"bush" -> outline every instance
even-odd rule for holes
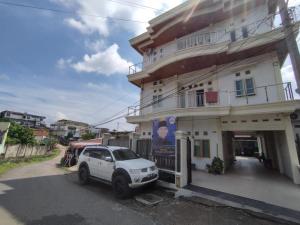
[[[209,173],[218,174],[222,174],[224,169],[224,161],[222,160],[218,157],[214,157],[214,158],[211,165],[208,164],[206,165]]]
[[[32,129],[25,127],[22,126],[16,123],[12,122],[9,129],[6,143],[9,144],[13,145],[17,144],[26,145],[35,145],[36,143],[35,137],[34,137]]]

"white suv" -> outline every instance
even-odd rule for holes
[[[104,146],[87,146],[82,152],[79,157],[78,164],[79,168],[78,171],[79,180],[81,184],[87,184],[90,178],[111,183],[114,191],[117,197],[122,198],[129,196],[132,188],[136,188],[148,184],[154,184],[158,178],[158,170],[154,162],[140,158],[139,156],[129,149],[120,147]]]

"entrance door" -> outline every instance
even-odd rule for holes
[[[197,90],[196,93],[196,106],[199,107],[204,106],[204,90]]]
[[[187,138],[187,170],[188,170],[187,172],[188,176],[187,183],[190,184],[192,183],[192,159],[191,154],[192,156],[191,151],[191,142],[189,138]]]

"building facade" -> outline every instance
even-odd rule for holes
[[[257,140],[258,151],[270,160],[273,169],[287,176],[296,183],[300,184],[299,164],[294,136],[294,130],[290,116],[300,106],[300,102],[294,99],[292,83],[282,83],[281,68],[287,55],[287,49],[284,42],[286,37],[281,26],[276,24],[276,11],[278,2],[273,0],[204,0],[200,1],[190,0],[151,20],[146,32],[130,40],[131,45],[143,56],[143,62],[129,67],[128,81],[140,88],[140,105],[128,109],[127,122],[139,125],[138,133],[132,136],[133,148],[148,146],[142,153],[152,157],[163,171],[174,175],[172,179],[179,187],[188,184],[190,168],[205,170],[215,157],[222,159],[225,165],[225,174],[235,159],[234,145],[235,139],[244,135]],[[157,155],[154,151],[154,141],[165,145]],[[176,123],[176,131],[173,138],[168,129],[171,123]],[[155,140],[159,136],[174,141],[164,142]],[[295,22],[292,28],[298,33],[300,23]],[[156,120],[160,121],[155,129]]]
[[[69,136],[73,138],[80,138],[82,134],[87,132],[88,130],[89,132],[89,124],[81,122],[63,119],[61,120],[59,120],[55,123],[50,125],[51,133],[54,136],[61,137],[65,137]]]
[[[3,118],[8,119],[17,123],[23,126],[25,126],[31,128],[41,128],[46,126],[45,121],[46,117],[42,116],[25,113],[9,111],[2,111],[0,114],[0,118]]]

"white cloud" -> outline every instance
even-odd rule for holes
[[[0,80],[6,81],[4,80],[10,80],[9,76],[5,74],[0,74]]]
[[[4,84],[0,82],[0,90],[8,94],[4,95],[0,95],[1,110],[12,110],[37,114],[46,116],[48,124],[60,119],[70,119],[85,122],[92,124],[96,124],[110,117],[114,114],[125,108],[138,100],[138,92],[135,96],[131,93],[121,101],[117,100],[124,96],[128,93],[123,87],[118,87],[118,92],[115,91],[116,85],[112,85],[105,83],[96,84],[91,83],[89,84],[79,85],[70,90],[62,88],[50,88],[34,83],[27,85],[16,87],[14,83],[8,84]],[[113,129],[117,128],[117,120],[102,126],[103,127],[107,127]],[[134,126],[126,124],[127,129],[133,130]],[[104,88],[104,90],[100,91],[96,88]],[[125,121],[123,118],[118,121]],[[89,89],[86,85],[91,86]]]
[[[66,7],[73,10],[75,9],[77,13],[77,20],[71,17],[66,20],[66,22],[69,26],[74,28],[85,34],[93,32],[97,32],[101,37],[107,37],[111,33],[112,29],[123,29],[133,33],[134,35],[144,32],[147,25],[147,23],[130,22],[100,18],[103,17],[120,18],[144,22],[146,22],[158,15],[163,10],[169,9],[183,2],[184,0],[145,0],[130,0],[131,3],[119,1],[121,4],[111,1],[87,0],[84,1],[80,0],[51,0]],[[145,5],[160,10],[158,11],[147,8],[139,7],[135,4]]]
[[[69,118],[65,115],[65,114],[61,112],[57,112],[56,115],[56,120],[67,119]]]
[[[68,67],[72,62],[72,59],[64,59],[62,58],[58,60],[56,64],[56,66],[60,69],[64,69]]]
[[[117,44],[114,44],[109,47],[103,51],[98,52],[94,54],[89,55],[87,54],[84,56],[82,61],[76,63],[72,63],[70,66],[78,72],[85,72],[89,73],[94,72],[99,74],[103,74],[109,76],[113,74],[123,74],[127,73],[128,69],[128,68],[132,63],[126,60],[121,57],[118,51],[119,47]]]

